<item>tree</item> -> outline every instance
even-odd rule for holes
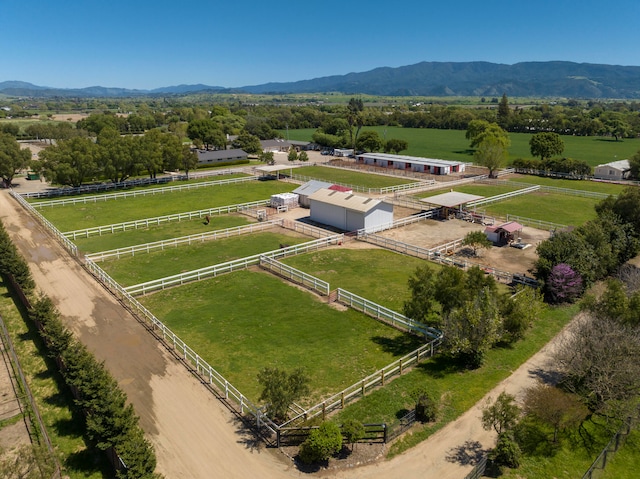
[[[571,334],[567,336],[553,354],[553,363],[561,377],[561,386],[566,390],[580,396],[591,412],[622,420],[637,408],[637,399],[640,392],[640,364],[637,359],[640,355],[640,331],[637,327],[590,314],[580,316],[572,327]]]
[[[511,115],[511,111],[509,107],[507,95],[503,93],[503,95],[498,106],[497,117],[497,122],[501,128],[506,129],[509,125]]]
[[[508,342],[514,342],[524,338],[526,332],[540,315],[545,307],[541,293],[536,289],[525,286],[513,296],[507,296],[501,307],[501,313],[503,317],[503,329],[502,340]]]
[[[384,152],[387,153],[399,154],[402,151],[408,149],[408,142],[400,139],[390,138],[384,145]]]
[[[259,137],[245,131],[244,131],[232,142],[232,146],[235,148],[241,149],[248,153],[252,155],[259,154],[262,150]]]
[[[300,447],[299,456],[302,462],[306,464],[312,464],[327,460],[341,450],[343,438],[339,426],[333,422],[327,421],[322,423],[318,429],[312,430],[308,437]]]
[[[477,164],[485,167],[489,169],[489,178],[495,178],[494,172],[504,166],[508,155],[507,148],[504,141],[500,137],[492,136],[485,136],[474,153],[474,160]]]
[[[623,223],[628,223],[633,227],[635,237],[640,237],[640,188],[634,187],[628,187],[623,190],[616,198],[610,197],[599,203],[596,207],[596,212],[601,216],[607,209],[619,217]]]
[[[355,419],[348,419],[343,422],[341,430],[343,435],[346,442],[351,445],[351,450],[353,451],[355,443],[364,438],[365,434],[365,428],[363,424],[359,421]]]
[[[21,170],[27,167],[31,158],[31,152],[27,149],[21,149],[20,145],[14,137],[7,133],[0,133],[0,175],[6,187],[10,187],[14,176]]]
[[[516,425],[520,415],[520,409],[516,403],[514,396],[503,391],[492,405],[489,398],[485,407],[482,411],[482,427],[486,430],[494,429],[496,433],[501,434],[508,431],[512,431]]]
[[[289,162],[295,162],[298,158],[298,153],[294,146],[290,146],[287,158]]]
[[[551,302],[555,303],[572,302],[578,298],[583,292],[583,284],[581,276],[567,264],[563,263],[559,263],[553,267],[549,276],[546,287]]]
[[[286,420],[288,407],[295,401],[308,394],[310,380],[302,368],[296,369],[290,373],[278,368],[272,368],[266,367],[259,372],[257,378],[259,383],[263,388],[261,395],[259,399],[267,402],[268,411],[272,419],[277,419]]]
[[[501,320],[495,295],[484,289],[476,294],[474,298],[465,302],[462,306],[451,311],[444,320],[443,331],[448,351],[455,358],[461,361],[467,367],[475,369],[481,366],[488,351],[500,339],[500,332]]]
[[[358,150],[362,150],[368,152],[374,152],[378,151],[382,149],[384,145],[384,141],[376,131],[368,130],[362,132],[357,141],[356,148]]]
[[[359,134],[359,133],[364,123],[363,113],[364,109],[362,98],[351,98],[347,106],[347,118],[346,118],[349,128],[350,145],[355,151]]]
[[[99,173],[98,164],[98,147],[91,139],[78,137],[67,140],[48,147],[40,153],[40,157],[43,161],[43,169],[47,178],[53,183],[75,187],[81,186],[85,181],[93,179]]]
[[[441,322],[439,315],[442,308],[435,298],[436,287],[435,283],[436,279],[436,273],[429,265],[425,265],[417,267],[413,275],[409,278],[408,283],[409,289],[411,293],[410,299],[405,302],[403,308],[404,315],[414,320],[428,325],[434,327],[439,327]]]
[[[504,466],[514,469],[520,467],[522,453],[518,444],[515,440],[512,433],[508,432],[497,435],[498,436],[495,448],[489,453],[488,457],[494,464],[500,468]]]
[[[438,404],[432,392],[424,388],[418,388],[410,394],[415,403],[415,412],[416,420],[423,422],[431,422],[435,421],[438,413]]]
[[[307,152],[303,150],[299,153],[298,160],[302,162],[306,162],[309,161],[309,157]]]
[[[464,238],[463,241],[463,246],[470,246],[473,250],[473,255],[476,256],[478,248],[490,248],[492,245],[492,243],[482,231],[477,230],[469,232]]]
[[[559,134],[552,132],[541,132],[533,135],[529,141],[530,151],[533,156],[539,156],[542,161],[556,155],[560,155],[564,150],[564,144]]]
[[[558,432],[563,429],[576,426],[582,422],[588,414],[588,410],[582,403],[577,396],[567,393],[556,387],[539,383],[537,386],[527,389],[525,392],[523,404],[523,410],[526,415],[532,416],[538,420],[551,426],[554,430],[553,439],[553,443],[556,443],[558,439]]]
[[[275,162],[274,156],[274,152],[272,151],[261,151],[258,155],[258,160],[262,162],[266,163],[269,165],[273,165]]]

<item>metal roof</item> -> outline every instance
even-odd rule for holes
[[[329,188],[332,184],[332,183],[316,180],[311,180],[292,191],[294,193],[307,196],[323,188]]]
[[[477,200],[484,198],[485,197],[481,196],[452,191],[445,193],[421,199],[421,201],[429,204],[434,205],[452,208]]]
[[[402,155],[398,155],[383,153],[363,153],[356,156],[361,157],[370,158],[380,160],[395,161],[419,164],[439,166],[451,166],[463,164],[465,162],[457,161],[452,161],[439,159],[435,159]]]
[[[626,171],[630,169],[630,165],[629,160],[624,159],[626,160],[620,160],[596,166],[596,168],[604,167],[616,169],[622,171]]]
[[[355,195],[334,190],[325,189],[323,188],[309,196],[309,200],[317,201],[345,208],[353,211],[362,212],[367,212],[383,202],[381,200]]]
[[[271,173],[294,168],[298,168],[303,165],[267,165],[263,166],[255,167],[255,170],[261,173]]]

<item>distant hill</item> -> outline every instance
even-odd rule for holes
[[[338,92],[349,94],[365,94],[389,96],[499,96],[504,93],[512,97],[543,97],[640,99],[640,67],[552,61],[548,62],[526,62],[510,65],[485,62],[426,62],[395,68],[383,67],[360,73],[351,73],[285,83],[270,83],[229,89],[201,84],[172,86],[150,90],[133,90],[122,88],[93,87],[78,89],[55,89],[18,81],[0,82],[0,94],[15,96],[46,97],[124,97],[154,95],[181,95],[199,92],[272,94]]]

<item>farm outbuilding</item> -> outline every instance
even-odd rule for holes
[[[229,162],[248,159],[248,155],[243,149],[227,149],[223,150],[196,150],[198,158],[198,165],[214,165],[220,163]]]
[[[393,205],[380,200],[323,188],[309,196],[310,206],[310,220],[345,231],[354,231],[362,229],[374,229],[380,226],[393,222]]]
[[[484,230],[486,237],[495,244],[500,246],[511,243],[516,240],[516,235],[522,231],[523,227],[522,225],[514,221],[510,221],[499,225],[489,226]]]
[[[428,173],[436,175],[447,175],[453,173],[457,173],[464,172],[466,164],[462,162],[443,160],[382,153],[364,153],[357,155],[356,160],[357,163],[392,169],[400,169]]]
[[[594,178],[614,181],[628,179],[630,175],[630,165],[628,160],[620,160],[596,166],[594,172]]]
[[[328,188],[332,186],[332,183],[316,180],[311,180],[292,191],[299,196],[299,202],[300,206],[304,207],[309,208],[309,196],[319,190],[323,188]]]
[[[434,207],[440,207],[440,217],[444,218],[448,218],[451,214],[455,215],[457,212],[462,210],[466,204],[484,198],[481,196],[458,192],[452,191],[445,193],[421,199],[421,201]]]

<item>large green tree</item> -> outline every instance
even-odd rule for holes
[[[377,132],[372,130],[364,130],[360,135],[357,142],[356,147],[358,150],[362,150],[368,152],[375,152],[379,151],[383,148],[384,144],[383,140]]]
[[[98,160],[99,153],[97,144],[90,139],[86,138],[73,138],[70,140],[64,141],[48,147],[40,153],[40,157],[43,161],[43,169],[47,178],[54,184],[66,185],[74,187],[79,187],[86,181],[92,180],[99,173]]]
[[[530,151],[533,156],[540,157],[542,162],[543,161],[550,158],[555,155],[560,155],[564,150],[564,143],[559,134],[552,132],[541,132],[533,135],[529,141]]]
[[[20,145],[12,135],[5,133],[0,133],[0,176],[5,186],[10,187],[14,176],[21,170],[27,167],[31,158],[31,152],[27,149],[22,149]]]
[[[347,117],[346,119],[349,126],[350,147],[355,150],[357,146],[358,137],[361,129],[364,124],[364,106],[362,98],[351,98],[347,106]]]
[[[286,420],[289,406],[295,401],[303,397],[309,393],[309,387],[310,379],[303,370],[299,368],[289,373],[281,369],[274,367],[266,367],[258,373],[257,379],[263,389],[259,400],[267,402],[267,411],[272,419]]]

